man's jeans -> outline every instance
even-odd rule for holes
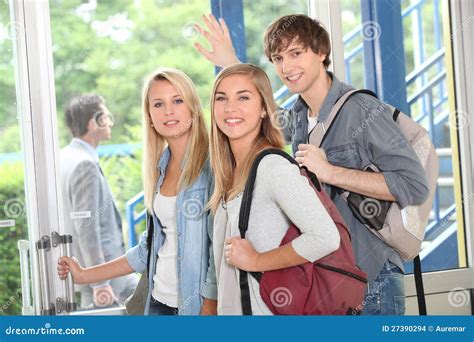
[[[372,283],[369,283],[366,295],[363,303],[364,307],[362,311],[362,315],[404,315],[405,311],[405,299],[404,276],[399,267],[388,261],[386,261],[380,273]]]

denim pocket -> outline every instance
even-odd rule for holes
[[[361,314],[364,315],[380,315],[382,310],[382,304],[381,297],[380,293],[376,292],[374,293],[370,293],[366,295],[364,300],[363,303],[363,309]]]
[[[405,315],[405,297],[403,296],[394,296],[394,299],[395,315]]]

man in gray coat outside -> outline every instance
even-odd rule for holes
[[[73,98],[69,103],[65,112],[67,125],[73,136],[72,140],[69,145],[62,149],[60,158],[61,182],[63,196],[64,220],[65,228],[72,232],[73,240],[73,254],[85,268],[113,260],[125,253],[121,218],[116,206],[109,186],[99,164],[99,159],[96,149],[100,142],[110,139],[113,123],[111,115],[102,97],[94,94],[85,94]],[[110,306],[116,302],[121,305],[133,292],[137,283],[137,278],[134,274],[97,284],[75,286],[81,293],[81,308],[105,307]]]

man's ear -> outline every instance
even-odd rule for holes
[[[97,126],[97,124],[94,117],[93,117],[88,121],[87,128],[87,132],[94,131]]]

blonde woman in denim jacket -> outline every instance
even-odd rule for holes
[[[212,253],[211,241],[212,222],[210,214],[205,208],[213,188],[213,180],[208,159],[208,137],[203,118],[202,108],[193,83],[189,77],[179,70],[168,68],[161,68],[145,80],[143,94],[144,145],[143,172],[145,205],[148,213],[147,231],[142,234],[138,245],[128,250],[125,255],[106,263],[88,268],[82,268],[76,260],[62,256],[58,263],[58,275],[64,280],[70,271],[76,284],[91,284],[118,277],[135,272],[148,272],[148,291],[144,315],[186,315],[213,314],[216,310],[217,287],[215,283],[214,264],[208,262]]]

